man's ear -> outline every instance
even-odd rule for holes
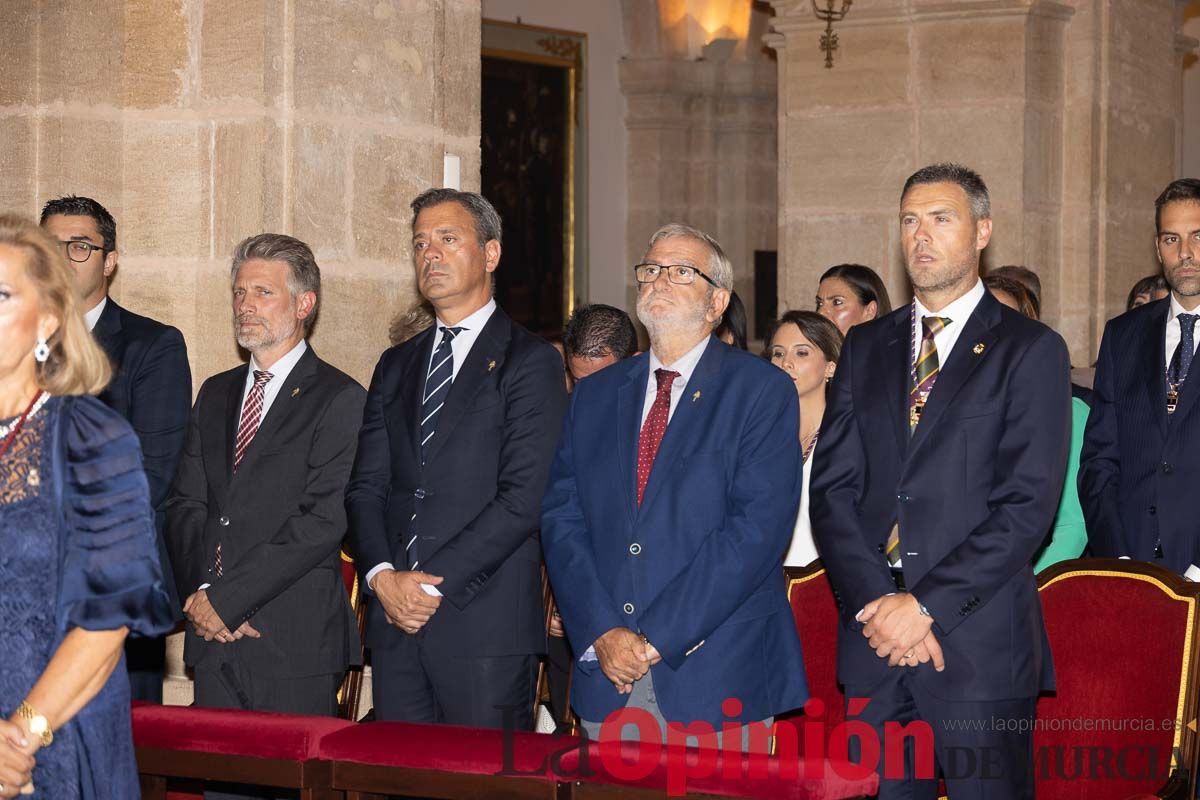
[[[110,278],[117,267],[119,258],[118,251],[114,250],[108,252],[104,258],[104,264],[103,273],[106,278]]]
[[[728,307],[732,293],[729,290],[721,288],[715,288],[713,292],[706,315],[706,319],[711,323],[719,323]]]
[[[316,304],[316,294],[311,291],[307,291],[300,294],[297,298],[297,319],[304,320],[308,318],[314,311]]]
[[[976,247],[977,251],[982,251],[989,243],[992,232],[992,221],[990,218],[982,219],[976,221],[977,237]]]
[[[501,245],[499,241],[493,239],[488,241],[484,246],[486,271],[493,273],[498,266],[501,255]]]

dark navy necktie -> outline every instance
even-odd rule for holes
[[[420,433],[421,439],[420,447],[422,464],[426,461],[429,444],[435,433],[437,419],[451,388],[453,375],[453,362],[452,341],[463,329],[459,327],[440,327],[443,334],[439,345],[433,355],[425,384],[421,413]]]
[[[1197,319],[1200,319],[1200,315],[1181,313],[1176,317],[1179,321],[1181,334],[1180,343],[1172,357],[1168,372],[1168,382],[1176,386],[1182,385],[1186,381],[1195,352],[1194,329]]]

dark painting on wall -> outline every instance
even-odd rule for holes
[[[570,72],[567,68],[485,56],[482,60],[481,192],[496,206],[504,225],[501,262],[495,276],[497,301],[513,319],[542,336],[562,333],[567,241],[566,221],[570,124]]]

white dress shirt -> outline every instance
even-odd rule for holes
[[[801,499],[792,539],[783,562],[785,567],[805,567],[817,559],[819,555],[814,540],[809,513],[809,494],[814,454],[810,454],[808,460],[804,462]]]
[[[972,289],[937,312],[929,311],[918,298],[913,301],[916,307],[916,347],[919,355],[921,337],[925,334],[922,319],[927,316],[948,318],[952,321],[933,337],[938,355],[939,365],[945,365],[964,328],[965,324],[985,294],[986,290],[981,280],[978,280]]]
[[[650,412],[657,395],[658,387],[656,369],[667,368],[680,374],[672,382],[670,405],[668,416],[669,422],[689,381],[711,338],[706,336],[690,350],[668,367],[664,366],[655,353],[651,350],[646,394],[643,407],[642,420],[643,425]]]
[[[84,317],[86,325],[89,331],[93,331],[107,304],[107,296],[104,296],[98,304],[89,311],[85,313]]]
[[[307,349],[306,341],[302,338],[291,350],[279,359],[267,370],[273,376],[264,387],[264,395],[260,421],[265,420],[271,406],[278,395],[291,372]],[[242,402],[243,407],[255,382],[254,371],[262,369],[252,354],[243,391]]]
[[[459,327],[463,329],[451,340],[452,356],[452,382],[456,377],[461,367],[482,330],[490,319],[497,308],[496,301],[492,297],[485,305],[462,320],[455,326],[450,326],[438,316],[436,323],[437,329],[433,338],[426,370],[427,374],[433,365],[433,357],[444,334],[440,329],[446,327]],[[381,562],[368,571],[365,581],[368,589],[372,589],[372,582],[376,575],[382,571],[395,569],[393,562]],[[424,591],[431,596],[442,596],[441,592],[430,584],[421,584]]]
[[[1173,291],[1170,295],[1169,308],[1169,316],[1167,320],[1165,331],[1165,352],[1164,373],[1168,369],[1175,350],[1180,344],[1182,337],[1182,325],[1178,318],[1178,314],[1191,314],[1200,315],[1200,307],[1192,311],[1188,311],[1181,306]],[[1194,334],[1200,334],[1200,320],[1193,329]]]

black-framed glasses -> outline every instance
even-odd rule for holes
[[[661,274],[665,271],[669,282],[678,285],[688,285],[693,284],[697,276],[701,277],[714,287],[721,288],[711,278],[698,268],[688,265],[662,265],[651,263],[643,263],[634,266],[635,278],[639,284],[651,284],[658,280]]]
[[[98,246],[86,241],[78,240],[72,240],[66,241],[60,240],[59,242],[64,248],[69,259],[74,262],[79,263],[86,262],[90,257],[93,251],[104,251],[103,246]]]

